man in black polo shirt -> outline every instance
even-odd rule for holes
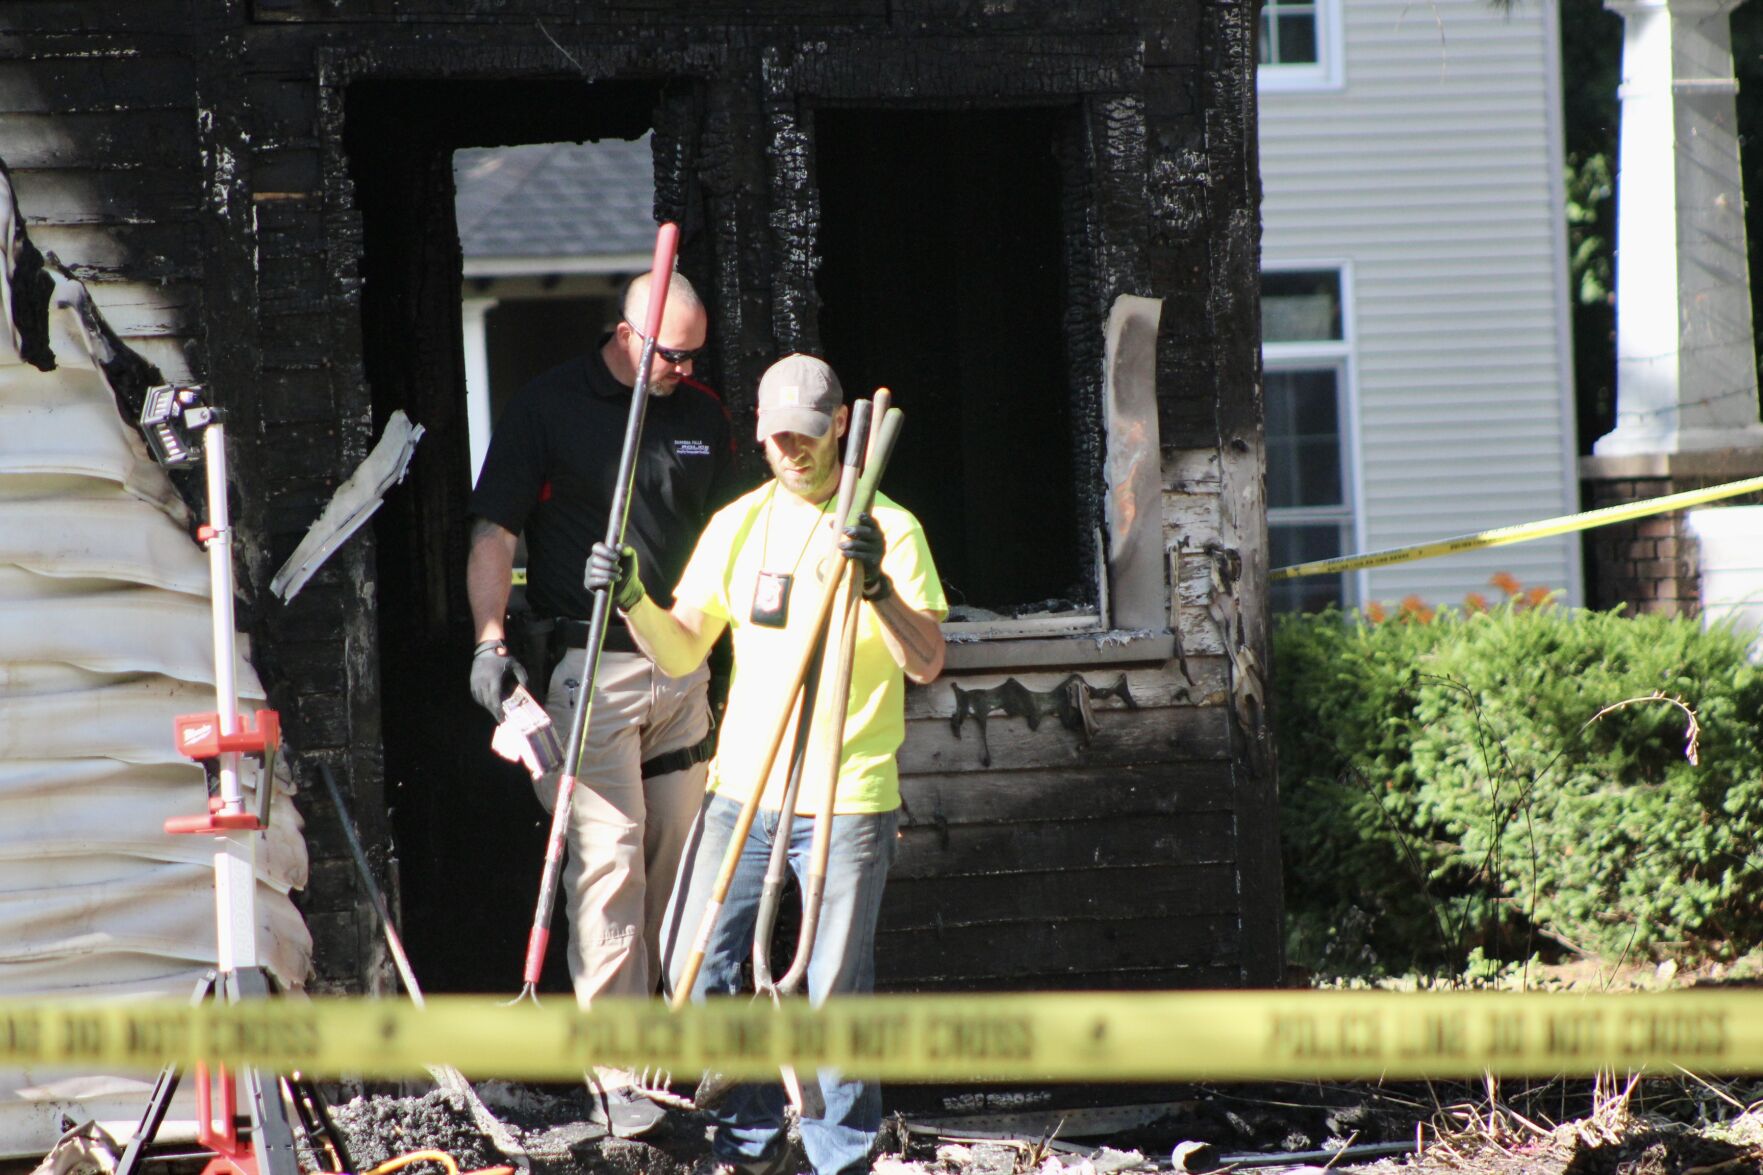
[[[527,542],[527,598],[535,618],[557,618],[555,634],[569,648],[551,675],[544,702],[557,729],[567,737],[581,681],[592,595],[582,583],[589,548],[605,536],[629,407],[645,340],[633,324],[645,319],[650,281],[645,273],[626,288],[622,320],[595,351],[544,373],[516,393],[497,423],[474,494],[468,590],[478,642],[470,675],[474,697],[500,719],[500,702],[520,670],[509,654],[504,623],[517,537],[524,530]],[[571,815],[562,888],[569,919],[568,962],[578,1001],[585,1005],[598,996],[653,994],[660,978],[658,935],[683,846],[701,800],[709,751],[708,670],[701,667],[682,679],[665,676],[639,651],[621,622],[609,626]],[[666,603],[707,519],[733,495],[733,441],[728,416],[714,393],[690,378],[694,355],[706,342],[706,310],[687,279],[671,277],[648,386],[650,397],[635,472],[625,541],[639,552],[645,591]],[[633,1137],[660,1123],[663,1113],[626,1072],[600,1069],[592,1075],[598,1109],[614,1133]],[[547,811],[555,804],[556,776],[551,774],[534,785]]]

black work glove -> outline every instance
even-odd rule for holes
[[[886,548],[884,535],[869,513],[861,513],[853,524],[845,528],[839,549],[846,557],[862,564],[864,597],[873,600],[884,598],[891,590],[891,583],[880,567]]]
[[[638,573],[638,557],[633,548],[627,545],[617,554],[607,543],[600,542],[593,545],[587,562],[584,580],[586,587],[593,591],[610,590],[614,604],[621,611],[628,611],[644,598],[645,592]]]
[[[520,663],[511,656],[505,641],[498,639],[480,642],[474,650],[470,674],[470,689],[475,700],[499,722],[503,719],[502,702],[513,687],[506,681],[511,674],[517,685],[526,685],[526,674]]]

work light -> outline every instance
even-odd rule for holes
[[[194,463],[202,457],[202,445],[198,431],[214,420],[214,410],[203,402],[204,388],[200,385],[180,385],[164,384],[148,388],[139,423],[154,457],[163,467],[174,468]]]

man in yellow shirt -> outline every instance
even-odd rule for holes
[[[886,873],[894,853],[899,803],[896,752],[904,737],[904,679],[927,684],[941,672],[945,650],[938,624],[948,609],[921,527],[910,513],[879,494],[870,513],[836,537],[831,512],[839,480],[838,443],[849,421],[838,379],[822,360],[794,354],[769,367],[759,386],[757,432],[775,478],[716,513],[700,538],[667,611],[645,597],[632,554],[597,544],[589,561],[589,586],[609,586],[638,644],[665,673],[695,669],[725,628],[733,634],[734,670],[717,753],[663,931],[664,968],[675,981],[709,897],[743,800],[757,787],[765,792],[692,993],[694,999],[740,989],[742,961],[749,955],[762,876],[781,823],[779,810],[790,756],[780,755],[767,780],[756,779],[782,672],[811,638],[817,573],[837,570],[832,548],[863,565],[863,596],[833,814],[833,833],[819,928],[807,975],[810,1000],[873,989],[874,935]],[[823,1070],[819,1082],[825,1111],[801,1122],[803,1145],[816,1175],[843,1175],[866,1170],[882,1113],[879,1086]],[[787,1160],[781,1087],[743,1086],[718,1107],[713,1152],[732,1175],[773,1175]],[[800,879],[807,866],[812,824],[803,818],[792,823],[790,861]],[[817,803],[805,779],[798,811],[811,814]],[[812,736],[807,763],[820,762]]]

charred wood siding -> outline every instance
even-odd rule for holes
[[[1225,666],[1219,657],[1190,657],[1191,683],[1172,667],[1132,670],[1124,675],[1139,709],[1129,710],[1112,700],[1095,704],[1096,733],[1089,746],[1049,716],[1031,731],[1022,718],[993,716],[988,723],[989,767],[983,764],[973,721],[951,730],[951,689],[943,682],[913,693],[907,749],[901,759],[904,806],[899,856],[884,907],[878,961],[883,986],[977,988],[1234,986],[1243,982],[1239,831],[1231,766],[1231,733],[1223,706]],[[1015,674],[1026,687],[1044,690],[1064,673]],[[1120,670],[1090,670],[1084,677],[1096,685],[1122,676]],[[1000,674],[965,679],[973,687],[995,684]]]
[[[458,417],[457,262],[446,161],[453,147],[627,132],[625,101],[655,130],[657,211],[686,224],[682,265],[715,306],[706,373],[742,422],[759,372],[778,352],[819,341],[813,114],[824,104],[924,110],[1053,105],[1074,113],[1059,144],[1073,459],[1078,470],[1100,469],[1102,324],[1119,293],[1164,299],[1156,364],[1177,661],[1129,667],[1138,711],[1100,702],[1089,747],[1062,726],[993,719],[990,767],[981,768],[973,730],[949,730],[950,682],[914,692],[902,781],[908,807],[880,956],[894,986],[1241,984],[1278,981],[1280,920],[1272,767],[1257,687],[1266,663],[1258,346],[1251,4],[1243,0],[1007,0],[495,0],[11,0],[0,20],[0,153],[14,168],[37,242],[61,249],[133,344],[168,371],[209,380],[234,412],[246,573],[254,598],[396,407],[430,427],[408,482],[290,606],[262,602],[251,612],[259,670],[296,746],[339,767],[367,841],[390,857],[393,800],[410,810],[459,748],[483,741],[463,715],[464,440]],[[315,866],[305,906],[317,943],[320,985],[372,986],[381,970],[375,928],[347,868],[335,814],[313,788],[301,799]],[[401,851],[410,867],[469,841],[472,817],[458,810],[420,812]],[[537,857],[498,871],[523,929]],[[388,774],[382,746],[430,742]],[[424,737],[408,715],[426,705],[442,716]],[[483,804],[526,803],[484,782]],[[376,131],[361,100],[383,86]],[[1120,672],[1075,658],[1094,681]],[[1037,681],[1065,673],[1040,657]]]

